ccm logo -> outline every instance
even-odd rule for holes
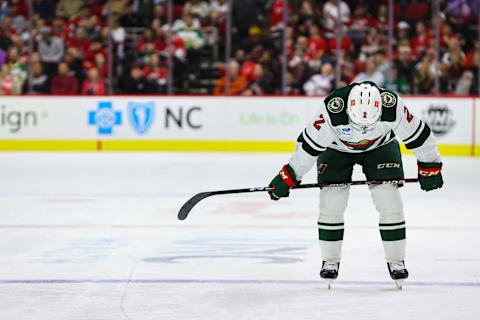
[[[421,170],[421,169],[418,171],[420,176],[425,177],[427,177],[436,176],[440,174],[440,170]]]
[[[400,168],[400,164],[398,163],[384,163],[380,164],[377,164],[377,169],[383,169],[387,168],[385,169],[396,168]]]

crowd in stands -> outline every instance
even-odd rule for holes
[[[388,0],[289,0],[286,9],[283,0],[231,0],[231,56],[226,64],[228,0],[175,0],[172,10],[173,20],[169,25],[167,0],[32,0],[32,9],[26,0],[0,0],[0,95],[16,94],[101,95],[112,93],[147,94],[165,94],[170,84],[174,93],[253,95],[286,94],[325,95],[335,88],[355,81],[369,80],[403,94],[433,94],[437,88],[441,94],[479,94],[480,42],[478,33],[480,2],[473,0],[450,0],[440,2],[441,15],[432,17],[431,1],[413,0],[395,1],[393,38],[389,41]],[[434,27],[438,22],[439,49],[437,53]],[[173,67],[169,85],[169,65]]]

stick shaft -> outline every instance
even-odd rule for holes
[[[220,190],[216,191],[204,192],[197,194],[188,200],[181,208],[178,214],[178,220],[184,220],[188,215],[191,210],[197,203],[206,198],[214,195],[229,194],[245,193],[258,192],[267,192],[274,189],[271,187],[255,187],[251,188],[236,189],[224,190]],[[409,179],[395,180],[375,180],[369,181],[363,180],[344,183],[316,183],[306,184],[295,186],[291,189],[305,189],[310,188],[333,187],[351,186],[360,185],[369,185],[392,184],[397,184],[402,185],[405,183],[411,183],[418,182],[418,179],[414,178]]]

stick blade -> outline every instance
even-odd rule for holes
[[[179,220],[185,220],[194,206],[199,202],[205,198],[210,196],[214,194],[215,193],[209,192],[203,192],[195,195],[191,198],[185,203],[183,205],[180,209],[177,217],[178,217]]]

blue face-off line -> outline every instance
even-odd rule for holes
[[[23,284],[121,284],[125,283],[136,284],[214,284],[231,285],[254,284],[295,285],[316,285],[320,286],[324,283],[319,280],[267,280],[245,279],[241,280],[217,279],[129,279],[41,279],[26,280],[18,279],[7,280],[0,280],[0,285]],[[480,287],[480,282],[450,282],[428,281],[423,281],[407,280],[405,284],[408,286],[431,287],[437,286],[442,287]],[[335,285],[344,285],[361,286],[370,285],[391,286],[393,281],[360,281],[336,280]]]

